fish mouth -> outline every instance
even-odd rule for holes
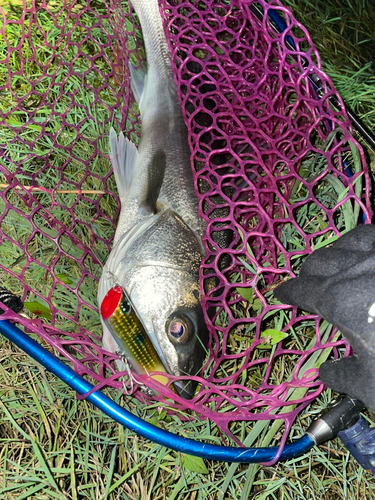
[[[201,329],[199,334],[193,339],[194,345],[192,350],[189,349],[177,351],[179,360],[179,372],[181,376],[186,375],[191,377],[199,374],[204,364],[205,354],[205,350],[203,347],[206,343],[208,332],[207,328]],[[198,384],[195,380],[190,378],[190,379],[179,380],[175,381],[173,385],[178,395],[188,400],[193,399],[195,395],[196,389]]]

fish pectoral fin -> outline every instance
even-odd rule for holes
[[[143,92],[145,87],[145,83],[147,75],[147,72],[141,67],[136,67],[129,62],[128,64],[130,75],[130,83],[131,89],[135,99],[139,106]]]
[[[146,209],[156,213],[157,209],[157,202],[160,192],[161,187],[163,182],[166,165],[166,156],[164,150],[157,150],[154,154],[148,166],[147,177],[147,184],[141,198],[141,206]]]
[[[110,150],[109,154],[120,198],[121,198],[128,192],[131,185],[134,168],[138,153],[136,146],[124,136],[122,132],[120,133],[118,139],[115,130],[111,128],[109,136]]]

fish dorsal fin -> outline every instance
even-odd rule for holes
[[[143,193],[141,201],[141,207],[146,209],[154,213],[156,212],[156,206],[157,200],[159,196],[161,187],[163,182],[166,165],[166,156],[164,150],[158,149],[154,154],[148,166],[147,177],[147,185]]]
[[[123,198],[130,188],[136,160],[138,153],[136,146],[124,136],[122,132],[120,133],[118,139],[115,131],[112,127],[109,134],[110,152],[110,158],[119,194],[120,198]]]

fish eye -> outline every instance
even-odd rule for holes
[[[181,315],[172,318],[167,325],[167,332],[168,336],[172,342],[181,344],[186,342],[190,337],[193,330],[193,327],[190,321],[186,316]]]

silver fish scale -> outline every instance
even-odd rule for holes
[[[118,240],[106,263],[104,272],[99,285],[98,298],[99,304],[114,283],[121,285],[130,298],[150,337],[166,369],[174,375],[194,374],[199,372],[203,361],[202,343],[206,337],[206,328],[200,303],[199,270],[202,257],[201,242],[194,231],[172,210],[167,209],[142,221],[139,229],[133,229]],[[180,345],[171,341],[167,334],[170,318],[182,314],[188,317],[193,328],[186,342]],[[189,388],[184,390],[182,386],[176,386],[185,397],[191,397],[195,386],[191,384]],[[109,272],[111,280],[105,278]]]
[[[201,246],[201,242],[194,233],[182,220],[178,215],[170,210],[164,210],[160,215],[152,226],[148,227],[132,245],[128,248],[126,258],[134,262],[138,262],[140,266],[143,263],[151,263],[157,265],[162,265],[168,267],[174,267],[189,273],[198,274],[202,257]]]
[[[158,97],[148,94],[148,89],[145,90],[145,94],[142,98],[140,110],[142,117],[142,138],[138,150],[138,159],[136,167],[139,174],[138,184],[145,183],[148,174],[145,170],[158,150],[165,152],[166,162],[164,176],[158,200],[158,206],[171,208],[180,215],[185,222],[201,237],[204,235],[205,223],[199,216],[198,199],[194,187],[194,181],[190,161],[191,154],[187,138],[187,129],[184,122],[180,106],[176,96],[171,97],[164,87],[160,89],[156,82],[154,91],[160,93]],[[173,80],[172,80],[174,91],[178,93]],[[155,106],[159,107],[160,111],[155,112]],[[149,68],[150,78],[153,70]],[[172,71],[170,70],[170,76],[172,79]]]
[[[139,106],[142,122],[142,138],[139,146],[138,153],[143,159],[139,166],[148,164],[157,150],[164,150],[166,157],[166,167],[159,198],[160,202],[176,211],[182,218],[201,238],[204,234],[205,222],[199,217],[198,204],[198,198],[195,192],[193,175],[191,168],[191,154],[188,142],[188,134],[177,95],[177,89],[173,76],[168,46],[165,37],[159,10],[158,2],[154,0],[135,0],[131,3],[135,9],[140,20],[147,57],[147,77],[143,94]]]

